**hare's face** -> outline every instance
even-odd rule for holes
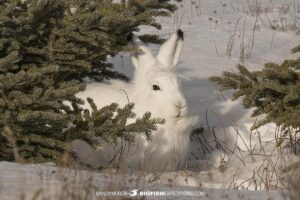
[[[150,104],[154,107],[150,110],[152,110],[152,114],[158,117],[170,118],[175,119],[180,119],[187,115],[187,107],[186,100],[184,96],[181,91],[181,84],[179,79],[177,75],[172,71],[168,71],[156,70],[149,73],[146,77],[148,84],[148,91],[146,95],[149,100],[151,100]]]
[[[144,100],[146,108],[150,107],[150,112],[156,117],[161,117],[167,120],[171,118],[174,119],[180,119],[187,115],[187,108],[186,101],[181,91],[180,81],[175,71],[175,66],[177,63],[182,49],[183,41],[183,32],[179,30],[175,33],[162,45],[158,54],[156,57],[153,56],[151,50],[138,40],[134,35],[130,35],[130,38],[133,42],[142,52],[132,55],[132,61],[135,68],[136,69],[134,77],[135,84],[139,89],[141,96],[140,98]]]

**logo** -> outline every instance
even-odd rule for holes
[[[132,190],[129,194],[129,196],[134,197],[132,196],[137,196],[138,194],[138,190]]]

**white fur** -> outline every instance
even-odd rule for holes
[[[153,56],[150,49],[146,46],[134,36],[133,42],[142,52],[132,54],[132,62],[135,68],[134,78],[129,84],[118,80],[113,80],[102,83],[96,83],[88,84],[85,91],[77,94],[78,97],[85,100],[89,97],[93,98],[96,105],[100,108],[113,102],[117,102],[121,108],[129,102],[135,103],[134,111],[138,117],[142,116],[145,112],[150,111],[153,118],[158,117],[166,120],[165,125],[160,125],[157,131],[153,132],[153,141],[149,143],[144,136],[140,135],[136,136],[134,145],[125,150],[126,157],[123,154],[123,160],[126,166],[148,170],[173,170],[179,167],[182,168],[185,164],[189,143],[189,133],[192,122],[192,118],[188,117],[188,112],[186,100],[181,91],[180,82],[175,71],[175,66],[179,59],[183,44],[183,39],[179,38],[178,34],[174,33],[162,46],[157,56]],[[84,149],[77,143],[77,150],[81,159],[90,164],[93,159],[93,166],[102,166],[107,164],[115,152],[111,145],[102,145],[94,154],[90,152],[89,157],[83,153]],[[158,85],[161,90],[153,90],[153,85]],[[84,107],[90,109],[87,102]]]

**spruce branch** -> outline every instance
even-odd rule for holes
[[[234,91],[232,97],[233,101],[239,98],[242,98],[242,105],[246,108],[253,108],[252,117],[262,117],[259,121],[253,125],[252,130],[269,123],[274,123],[284,128],[292,128],[296,129],[300,127],[299,112],[300,114],[300,72],[296,70],[299,69],[299,59],[294,60],[286,60],[280,65],[273,63],[265,63],[263,70],[250,72],[245,66],[239,65],[237,66],[238,72],[224,72],[222,76],[214,76],[209,79],[218,84],[221,91],[233,89]]]

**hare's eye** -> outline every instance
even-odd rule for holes
[[[153,85],[153,90],[156,91],[161,90],[159,86],[157,85]]]

